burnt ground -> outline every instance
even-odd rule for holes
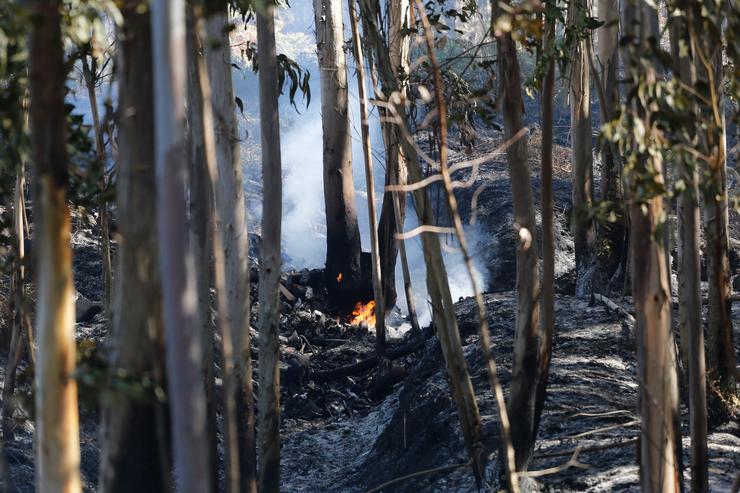
[[[351,324],[327,308],[326,292],[320,270],[285,273],[282,283],[295,299],[282,298],[281,340],[282,416],[282,490],[288,492],[362,492],[398,477],[424,470],[464,463],[466,456],[437,338],[430,336],[417,350],[398,359],[379,382],[372,371],[328,381],[316,381],[323,372],[364,360],[373,354],[375,338],[371,329]],[[550,382],[533,468],[538,470],[565,465],[576,448],[583,447],[578,459],[582,466],[537,478],[532,489],[543,491],[638,491],[635,440],[638,434],[633,328],[620,315],[567,294],[573,291],[573,247],[566,220],[570,197],[568,150],[555,147],[556,270],[558,277],[554,350]],[[480,166],[474,186],[457,191],[462,215],[468,224],[473,216],[472,193],[486,183],[478,199],[477,220],[488,240],[476,252],[488,268],[487,303],[493,348],[504,389],[509,387],[515,311],[513,238],[511,226],[511,195],[504,156],[496,156]],[[105,347],[107,322],[100,308],[101,273],[94,218],[76,219],[73,239],[76,288],[79,292],[77,333],[82,367],[77,375],[80,386],[82,472],[85,491],[95,491],[99,457],[97,394],[96,384]],[[465,298],[456,307],[467,358],[483,418],[483,432],[491,455],[486,482],[498,489],[498,424],[481,357],[473,301]],[[33,430],[29,375],[24,364],[20,368],[16,439],[7,445],[11,492],[34,492]],[[727,492],[740,466],[740,424],[733,422],[714,427],[710,436],[710,491]],[[448,468],[388,486],[381,491],[478,491],[468,468]],[[494,149],[498,141],[481,135],[475,153],[481,155]],[[539,189],[538,158],[535,150],[530,157],[534,189]],[[685,464],[689,464],[686,406],[682,407]],[[734,310],[736,352],[740,352],[740,304]],[[392,332],[391,351],[408,343],[400,333]],[[467,159],[463,152],[452,151],[452,163]],[[0,380],[4,380],[5,358],[0,359]],[[252,283],[252,295],[255,300],[257,283]],[[535,142],[539,134],[535,130],[529,142]],[[398,313],[391,323],[401,325]],[[252,281],[258,278],[253,264]],[[467,179],[466,171],[455,179]]]

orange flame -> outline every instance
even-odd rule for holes
[[[337,282],[340,283],[341,283],[341,282],[343,278],[343,274],[340,272],[336,278]]]
[[[371,301],[365,304],[361,302],[357,302],[352,313],[352,317],[350,323],[354,325],[359,325],[362,321],[366,321],[369,326],[375,326],[376,319],[375,312],[375,301]]]

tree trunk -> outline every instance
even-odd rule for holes
[[[276,82],[278,78],[273,7],[268,7],[264,14],[257,13],[257,35],[260,48],[258,52],[260,99],[260,119],[263,171],[263,208],[262,229],[263,239],[261,255],[259,293],[260,312],[259,393],[259,491],[265,493],[278,493],[280,488],[280,396],[279,353],[279,321],[280,317],[279,284],[281,264],[280,241],[281,237],[282,197],[278,88]]]
[[[427,286],[433,310],[433,320],[447,365],[453,398],[456,404],[467,451],[471,459],[475,474],[479,478],[483,471],[485,461],[482,446],[480,415],[467,366],[464,356],[438,235],[434,233],[422,233],[422,244],[427,271]],[[379,0],[360,0],[361,11],[368,30],[366,34],[376,59],[386,98],[398,90],[391,66],[388,50],[381,38],[377,20],[380,14]],[[390,103],[387,107],[391,114],[402,123],[393,128],[407,158],[409,173],[412,182],[422,181],[423,177],[416,152],[404,123],[407,117],[404,106]],[[422,226],[430,226],[434,224],[431,205],[426,190],[418,189],[414,191],[414,200],[419,222]]]
[[[729,256],[726,130],[723,106],[721,99],[722,75],[721,47],[707,46],[705,42],[697,42],[698,49],[702,51],[707,61],[706,66],[701,66],[697,72],[699,78],[705,82],[703,96],[705,101],[709,102],[703,110],[709,129],[706,133],[704,154],[710,157],[705,174],[709,180],[704,187],[705,215],[705,227],[708,285],[708,354],[710,378],[715,381],[720,392],[725,396],[733,396],[736,386],[736,359],[733,342],[733,331],[730,298],[732,290]]]
[[[569,92],[571,115],[571,141],[573,165],[572,207],[573,211],[572,221],[573,225],[576,263],[576,295],[581,297],[590,295],[593,281],[595,244],[595,227],[589,213],[593,205],[593,180],[591,106],[590,99],[590,67],[586,45],[590,41],[585,38],[575,40],[571,57],[571,67]],[[569,25],[574,26],[578,23],[578,19],[587,14],[587,4],[585,0],[571,0],[569,7]]]
[[[79,424],[76,381],[71,377],[75,367],[75,316],[69,210],[66,197],[68,182],[68,161],[66,151],[66,115],[64,100],[66,78],[61,28],[61,3],[54,0],[37,0],[31,4],[33,19],[29,42],[30,136],[36,183],[35,197],[37,278],[37,318],[39,353],[35,375],[37,491],[73,493],[81,491],[80,472]]]
[[[117,259],[119,263],[116,289],[114,326],[111,336],[111,368],[124,370],[132,379],[152,378],[156,385],[164,386],[163,375],[164,335],[157,249],[157,230],[155,221],[141,218],[155,218],[157,193],[155,175],[152,70],[151,27],[149,13],[138,13],[139,0],[128,0],[122,10],[124,23],[119,34],[120,147],[117,189],[118,230],[120,237]],[[167,422],[161,422],[162,410],[153,392],[144,399],[134,399],[124,391],[110,399],[102,400],[100,491],[110,493],[136,491],[156,493],[163,491],[168,484],[169,468],[168,453],[162,454],[158,437],[158,428],[167,429]]]
[[[354,7],[353,0],[348,0],[354,53],[357,69],[358,95],[360,102],[361,134],[362,138],[364,163],[366,180],[370,236],[371,236],[372,276],[375,302],[376,328],[376,351],[381,365],[386,349],[385,318],[384,298],[382,284],[381,265],[378,253],[379,248],[378,241],[378,231],[376,227],[375,185],[372,166],[372,154],[369,129],[369,119],[368,115],[363,56],[357,16]]]
[[[211,224],[213,213],[213,191],[206,165],[206,155],[204,139],[203,98],[199,79],[202,62],[202,44],[196,32],[195,7],[192,3],[187,6],[187,52],[191,58],[188,64],[188,101],[187,108],[188,130],[188,162],[190,177],[189,199],[190,223],[190,250],[194,256],[197,299],[197,329],[200,334],[203,348],[201,369],[206,401],[206,426],[207,458],[210,475],[208,479],[212,486],[212,491],[218,491],[219,474],[218,465],[218,448],[215,385],[214,346],[214,328],[211,312],[211,290],[214,284],[214,272],[211,260],[213,235],[213,229]]]
[[[100,197],[98,201],[99,210],[98,223],[100,231],[101,251],[103,278],[104,296],[103,300],[106,312],[109,316],[111,304],[112,271],[107,200],[105,196],[106,186],[107,157],[105,151],[103,133],[97,104],[96,83],[96,65],[94,59],[92,67],[88,61],[87,54],[83,54],[81,58],[82,62],[83,75],[88,93],[93,123],[93,131],[96,150],[98,170],[100,174],[98,186]]]
[[[193,260],[186,247],[187,233],[185,210],[185,169],[181,163],[186,159],[184,136],[185,127],[186,51],[184,16],[184,2],[180,0],[156,0],[152,5],[153,57],[155,92],[155,157],[158,192],[157,197],[158,241],[162,278],[167,370],[174,455],[174,466],[178,490],[183,493],[210,492],[210,487],[206,441],[206,406],[200,371],[202,358],[201,338],[196,331],[196,298]]]
[[[687,369],[688,381],[691,447],[691,491],[695,493],[708,493],[707,406],[706,393],[705,342],[702,315],[700,269],[700,222],[698,161],[684,158],[677,163],[678,178],[683,180],[685,187],[678,199],[678,270],[679,324],[683,362]],[[682,54],[680,48],[682,40],[689,48],[691,44],[686,18],[672,17],[670,21],[671,50],[674,60],[678,60],[678,78],[689,87],[694,87],[696,77],[690,54]],[[698,140],[694,138],[688,145],[695,146]]]
[[[395,304],[397,296],[395,282],[396,259],[401,246],[395,235],[403,230],[403,222],[405,218],[405,210],[406,194],[396,193],[397,197],[392,197],[392,192],[385,192],[378,229],[383,289],[386,311],[390,311]],[[406,95],[406,87],[401,77],[409,73],[409,61],[410,37],[404,33],[404,27],[410,26],[412,21],[409,16],[410,4],[408,0],[399,0],[389,3],[389,52],[391,67],[402,96]],[[392,123],[381,123],[386,150],[386,172],[385,185],[406,185],[408,177],[407,166]],[[398,211],[394,204],[398,201]]]
[[[321,87],[323,142],[324,189],[327,235],[326,282],[330,292],[358,290],[362,278],[360,261],[361,247],[356,208],[352,168],[352,155],[348,103],[348,87],[346,63],[343,48],[344,44],[341,0],[314,0],[314,8]]]
[[[658,155],[646,155],[635,148],[636,158],[628,176],[632,199],[630,207],[630,241],[632,265],[632,292],[635,308],[638,369],[637,373],[640,390],[641,429],[639,459],[641,487],[643,491],[660,492],[675,492],[681,490],[681,453],[676,360],[670,321],[671,309],[670,274],[666,260],[665,242],[658,232],[664,218],[664,197],[659,194],[646,195],[644,183],[639,190],[636,184],[641,181],[652,180],[655,187],[662,187],[664,179],[662,158]],[[634,83],[655,84],[657,74],[654,67],[645,67],[638,58],[639,53],[649,53],[648,38],[653,35],[654,10],[641,0],[625,4],[622,30],[628,42],[623,44],[625,68]],[[636,118],[647,119],[649,110],[635,99],[631,110]]]
[[[231,69],[232,70],[228,15],[225,9],[208,17],[206,24],[206,58],[211,86],[215,135],[216,160],[218,165],[218,181],[215,194],[224,259],[225,292],[218,295],[226,297],[226,322],[231,331],[234,350],[233,355],[237,432],[239,439],[239,455],[238,470],[241,474],[240,491],[256,491],[256,463],[254,437],[254,426],[251,352],[249,332],[249,285],[248,237],[242,169],[239,158],[238,137]]]
[[[535,438],[535,397],[539,374],[540,298],[539,264],[535,241],[535,211],[529,171],[526,137],[516,138],[517,134],[524,128],[522,119],[524,106],[521,91],[522,84],[516,46],[510,33],[498,35],[499,78],[502,92],[501,97],[504,120],[505,139],[515,139],[506,151],[511,181],[515,224],[519,240],[516,254],[517,262],[517,310],[511,390],[508,412],[511,417],[512,439],[515,451],[517,471],[526,470],[531,459],[532,444]],[[500,14],[500,7],[492,0],[492,11]]]
[[[541,189],[543,267],[542,278],[541,336],[537,387],[535,397],[532,440],[528,454],[532,454],[545,401],[553,342],[554,320],[554,309],[555,247],[553,197],[552,185],[553,181],[553,117],[555,66],[554,61],[549,61],[542,82],[542,114]],[[548,51],[555,48],[555,19],[545,19],[543,43],[544,50]]]
[[[615,221],[600,224],[598,228],[598,250],[596,259],[600,267],[600,271],[603,276],[600,280],[599,289],[606,292],[611,287],[609,281],[618,268],[625,241],[625,212],[620,203],[623,199],[620,156],[615,154],[616,146],[606,144],[602,149],[601,200],[610,203],[609,208],[615,213]],[[619,0],[598,0],[598,18],[606,24],[597,30],[598,40],[597,51],[600,70],[596,70],[594,75],[603,89],[603,102],[600,98],[602,124],[612,119],[619,101],[619,95],[617,87]]]

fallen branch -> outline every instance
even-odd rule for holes
[[[378,358],[376,354],[370,357],[357,363],[330,370],[312,373],[310,379],[316,382],[324,382],[341,378],[365,372],[375,368],[378,364]],[[390,349],[385,353],[385,358],[389,360],[394,360],[415,352],[428,340],[429,336],[425,335],[403,346],[394,349]]]
[[[619,448],[628,446],[634,444],[638,441],[637,437],[626,440],[586,447],[580,447],[579,452],[580,454],[605,450],[615,448]],[[545,453],[535,455],[534,459],[545,459],[569,456],[573,455],[577,449],[571,449],[567,450]]]
[[[633,315],[629,311],[622,307],[618,305],[613,301],[607,297],[600,294],[596,293],[593,295],[594,299],[601,302],[605,305],[610,309],[620,314],[626,318],[630,323],[634,325],[636,323]]]
[[[468,466],[470,466],[469,461],[464,463],[460,463],[428,469],[420,471],[396,478],[386,482],[365,492],[366,493],[375,493],[381,491],[389,486],[393,485],[412,478],[444,471],[452,470]]]

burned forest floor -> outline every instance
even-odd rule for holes
[[[281,334],[282,420],[282,492],[364,492],[411,473],[440,468],[438,472],[422,474],[380,489],[387,492],[478,491],[469,468],[438,340],[428,330],[421,336],[391,332],[389,353],[408,353],[393,360],[379,379],[374,369],[338,377],[332,370],[371,359],[374,351],[374,331],[363,324],[353,324],[328,312],[322,293],[320,271],[302,271],[283,275]],[[636,456],[639,427],[633,327],[623,315],[608,310],[604,305],[561,294],[556,301],[556,325],[550,381],[532,470],[557,468],[557,472],[539,477],[530,484],[532,491],[638,491]],[[75,266],[78,277],[78,336],[82,365],[77,375],[80,385],[82,472],[86,491],[96,491],[99,452],[99,416],[93,379],[106,345],[107,325],[93,278],[97,276],[97,248],[85,232],[75,235]],[[457,318],[483,421],[483,431],[490,459],[485,480],[495,491],[499,489],[498,428],[496,413],[480,351],[474,300],[462,298],[456,305]],[[33,424],[30,382],[23,364],[20,370],[16,436],[6,449],[11,491],[34,492]],[[709,437],[710,492],[728,492],[740,465],[740,424],[734,420],[714,426]],[[515,293],[508,291],[485,294],[493,348],[504,390],[509,388],[515,311]],[[686,406],[682,406],[684,465],[688,465],[688,418]],[[733,312],[736,327],[740,321],[740,305]],[[396,316],[390,323],[399,325],[403,320]],[[736,329],[735,342],[738,347],[740,332]]]

